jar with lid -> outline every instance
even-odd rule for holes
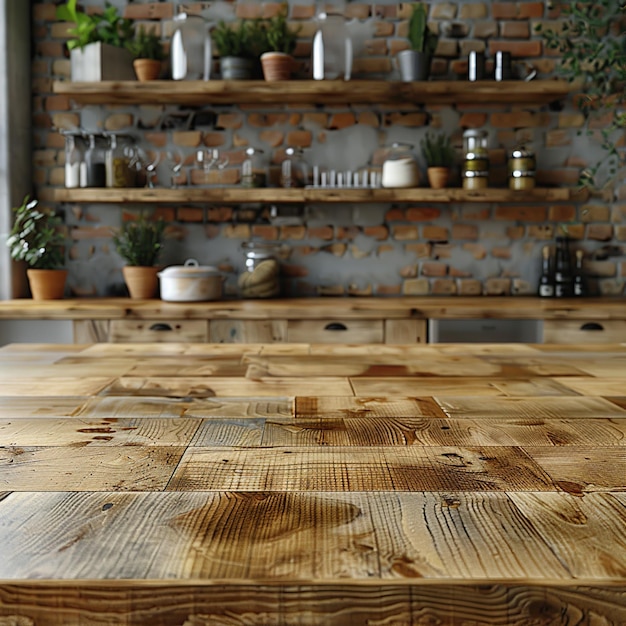
[[[462,173],[463,181],[463,188],[468,189],[477,189],[487,187],[489,171],[489,159],[487,145],[488,133],[483,130],[472,129],[466,130],[463,134],[464,151],[465,153]]]
[[[108,135],[109,141],[109,145],[106,154],[106,187],[120,188],[133,187],[135,184],[135,172],[131,164],[133,142],[131,136],[113,133]]]
[[[524,146],[520,146],[513,149],[509,155],[507,165],[509,181],[509,188],[515,190],[529,190],[535,187],[536,162],[534,152]]]
[[[284,188],[305,187],[308,183],[308,165],[303,157],[303,152],[301,148],[293,147],[287,147],[285,150],[286,157],[281,164],[281,170],[280,185]]]
[[[382,168],[381,183],[383,187],[390,188],[408,188],[418,186],[420,181],[420,173],[417,161],[412,151],[413,145],[406,143],[396,142],[387,148],[387,153]]]
[[[280,283],[278,255],[279,249],[277,244],[261,242],[243,242],[242,247],[244,254],[245,269],[238,278],[238,285],[241,298],[270,298],[280,295]]]
[[[66,188],[77,188],[80,186],[81,168],[84,168],[84,146],[81,134],[77,133],[67,132],[65,135],[65,184]]]
[[[241,175],[241,185],[246,188],[258,188],[266,186],[267,175],[262,160],[263,150],[249,146],[245,151],[246,157],[242,164]]]

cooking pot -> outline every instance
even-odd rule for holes
[[[209,266],[200,266],[196,259],[188,259],[183,266],[171,266],[158,273],[160,279],[161,299],[165,301],[173,301],[184,302],[218,300],[222,297],[222,286],[224,278],[217,268]]]

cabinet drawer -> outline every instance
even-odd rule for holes
[[[200,343],[208,341],[208,322],[204,320],[111,320],[109,328],[109,342],[116,343],[182,342]]]
[[[601,321],[545,320],[543,338],[544,343],[567,344],[619,343],[626,342],[626,320],[605,320]]]
[[[348,320],[328,319],[326,320],[289,320],[287,328],[287,341],[292,343],[384,343],[384,327],[383,320]]]
[[[268,343],[285,342],[287,324],[287,320],[212,320],[209,325],[210,339],[211,343]]]

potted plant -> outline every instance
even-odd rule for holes
[[[626,81],[626,32],[623,27],[626,14],[624,3],[611,0],[600,0],[596,2],[580,2],[576,0],[567,0],[560,3],[562,19],[558,31],[538,25],[537,30],[544,38],[547,47],[558,51],[562,55],[556,72],[581,91],[576,97],[576,103],[586,120],[585,127],[578,132],[590,136],[594,135],[593,125],[597,128],[601,148],[596,162],[581,171],[579,183],[591,190],[597,190],[614,182],[626,162],[624,153],[619,148],[626,122],[624,107],[626,96],[624,85]]]
[[[71,37],[67,43],[71,61],[71,81],[134,80],[135,76],[132,65],[132,56],[127,47],[134,34],[134,27],[131,20],[124,18],[119,15],[116,7],[106,3],[102,14],[88,14],[77,9],[77,0],[67,0],[66,4],[56,8],[57,19],[75,23],[73,27],[68,29],[68,33]]]
[[[399,52],[397,56],[402,80],[406,82],[427,80],[430,74],[430,66],[438,41],[438,35],[429,28],[427,21],[427,6],[421,2],[413,4],[408,27],[408,37],[410,49]]]
[[[251,79],[255,73],[255,66],[261,53],[265,50],[265,39],[264,28],[259,20],[241,20],[236,24],[220,21],[211,33],[211,38],[220,57],[220,72],[224,80],[232,80]]]
[[[11,257],[17,261],[24,261],[28,266],[27,275],[33,298],[37,300],[58,299],[63,298],[68,270],[63,269],[65,238],[62,218],[51,213],[39,210],[37,200],[33,200],[27,195],[20,206],[14,208],[15,219],[7,241]]]
[[[164,57],[164,51],[162,43],[157,35],[152,32],[147,32],[142,26],[128,46],[134,57],[133,65],[139,81],[145,81],[158,79],[161,73],[161,63]]]
[[[427,176],[431,187],[436,189],[445,188],[448,183],[450,177],[451,169],[455,162],[456,154],[451,142],[450,137],[443,132],[437,135],[427,133],[420,143],[423,155],[427,165]]]
[[[165,224],[163,220],[149,220],[142,214],[137,220],[130,220],[123,223],[119,231],[113,233],[113,241],[117,252],[127,262],[122,270],[131,298],[142,299],[155,297],[158,291],[158,278],[157,273],[159,269],[156,265],[163,243]]]
[[[290,28],[287,18],[287,9],[285,5],[281,12],[266,22],[265,33],[267,44],[267,51],[260,55],[265,81],[290,80],[295,63],[292,54],[295,49],[300,28],[296,29]]]

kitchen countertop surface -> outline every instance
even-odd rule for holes
[[[89,624],[178,624],[187,626],[292,624],[324,626],[442,624],[626,624],[626,344],[575,346],[508,344],[450,344],[404,346],[276,344],[175,344],[11,345],[0,348],[0,623],[48,625]]]
[[[576,298],[566,299],[527,297],[501,297],[487,296],[467,297],[455,296],[451,297],[370,297],[269,299],[265,300],[226,300],[210,302],[176,303],[158,300],[135,300],[127,298],[86,298],[39,301],[24,299],[0,301],[0,319],[193,319],[274,319],[278,318],[305,319],[395,319],[466,319],[479,318],[512,319],[626,319],[626,298]]]

